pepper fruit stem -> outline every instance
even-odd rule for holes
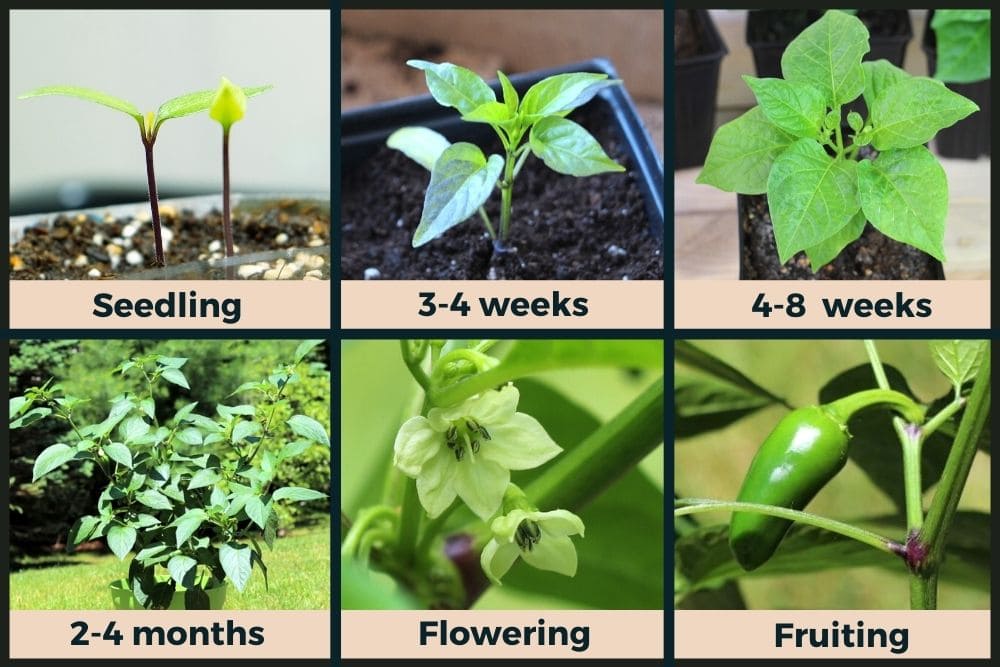
[[[845,425],[854,414],[868,407],[879,406],[888,408],[898,413],[910,423],[922,424],[925,416],[925,408],[906,395],[896,391],[887,389],[869,389],[852,394],[822,406],[832,417]]]

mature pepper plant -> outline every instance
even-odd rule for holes
[[[66,464],[90,461],[109,480],[97,503],[96,513],[77,517],[66,541],[69,550],[88,540],[104,538],[112,552],[123,561],[133,553],[125,580],[137,603],[148,609],[168,608],[175,593],[183,591],[186,609],[208,609],[208,591],[230,582],[242,593],[255,567],[268,579],[259,537],[272,549],[277,533],[276,503],[316,500],[327,496],[324,491],[292,486],[273,488],[272,481],[281,462],[299,455],[316,442],[329,447],[329,436],[319,421],[299,413],[287,419],[287,426],[298,438],[278,447],[264,447],[276,438],[275,411],[286,402],[285,389],[299,379],[295,368],[320,341],[306,341],[298,346],[292,362],[276,368],[268,377],[238,386],[233,393],[252,392],[260,397],[256,404],[217,405],[212,413],[190,402],[163,419],[164,407],[156,404],[154,389],[162,382],[190,388],[182,369],[187,359],[152,354],[126,360],[113,370],[135,381],[135,389],[112,399],[107,419],[93,424],[78,424],[77,408],[87,399],[64,394],[60,386],[50,381],[10,400],[10,429],[21,428],[43,419],[61,420],[70,428],[64,441],[48,446],[35,458],[32,481],[37,481]]]
[[[793,409],[779,421],[757,451],[734,502],[699,498],[676,499],[675,520],[704,511],[733,511],[729,526],[700,526],[681,523],[676,549],[679,603],[693,593],[737,580],[741,571],[804,572],[825,567],[876,564],[892,568],[904,567],[910,574],[910,606],[915,609],[936,609],[939,577],[949,569],[945,556],[949,531],[960,517],[970,526],[976,519],[955,512],[977,450],[989,450],[990,346],[985,341],[933,341],[929,347],[937,368],[952,384],[949,394],[925,406],[914,398],[900,372],[883,364],[873,341],[864,342],[870,365],[856,367],[832,379],[820,392],[821,404]],[[730,366],[683,341],[677,347],[679,362],[708,374],[711,387],[690,385],[677,390],[679,430],[684,436],[719,428],[763,406],[782,401]],[[850,456],[904,510],[906,529],[901,536],[887,537],[860,526],[801,511],[844,467]],[[937,490],[926,514],[922,501],[924,490],[936,482]],[[893,469],[893,439],[901,451],[901,472]],[[832,547],[837,557],[828,563],[823,554]],[[870,548],[886,554],[886,558],[872,558]]]
[[[533,85],[521,99],[504,72],[497,71],[504,101],[497,101],[495,92],[474,71],[449,63],[433,63],[421,60],[408,60],[407,65],[424,71],[428,90],[441,106],[455,108],[467,122],[488,124],[497,133],[505,153],[486,156],[480,148],[468,142],[451,143],[440,134],[427,128],[403,127],[388,138],[387,145],[401,151],[430,171],[431,179],[425,197],[421,220],[412,239],[413,247],[420,247],[478,212],[498,252],[507,249],[512,218],[514,181],[532,152],[551,169],[559,173],[579,177],[608,172],[623,172],[624,168],[606,155],[597,140],[580,125],[566,118],[569,113],[591,100],[602,88],[622,83],[597,73],[570,73],[551,76]],[[495,188],[500,188],[501,202],[499,228],[495,227],[482,206]]]
[[[205,111],[211,107],[216,97],[216,90],[206,90],[190,93],[173,98],[161,104],[157,111],[144,114],[132,103],[117,97],[92,89],[75,86],[56,85],[38,88],[19,96],[19,100],[48,95],[63,95],[96,103],[119,111],[133,118],[139,125],[141,142],[144,149],[149,199],[154,236],[156,266],[165,266],[164,247],[159,211],[158,198],[154,169],[153,148],[161,126],[165,121]],[[269,89],[270,85],[241,89],[242,94],[247,97],[259,94]]]
[[[602,426],[554,396],[565,420],[580,414],[579,424],[559,427],[564,440],[559,443],[537,417],[522,410],[520,385],[522,376],[548,369],[630,362],[653,368],[662,361],[662,347],[652,341],[516,341],[504,355],[490,354],[499,341],[401,340],[401,357],[420,390],[420,408],[401,422],[392,445],[384,499],[343,517],[342,557],[350,574],[344,574],[345,588],[361,589],[345,606],[379,607],[378,586],[367,584],[373,571],[389,575],[411,604],[433,608],[465,608],[472,604],[489,584],[502,585],[512,572],[525,567],[539,569],[543,588],[556,574],[574,578],[579,571],[578,545],[593,537],[580,510],[662,442],[663,378],[658,379],[616,417]],[[600,579],[593,571],[585,576]]]
[[[977,105],[931,78],[912,76],[887,61],[861,62],[870,49],[868,29],[857,17],[833,9],[800,33],[787,47],[780,62],[784,79],[743,77],[759,104],[718,129],[697,182],[748,195],[767,194],[779,260],[784,263],[801,250],[807,254],[814,272],[834,259],[847,245],[861,236],[867,221],[885,235],[945,261],[943,245],[949,190],[944,169],[925,145],[941,130],[979,110]],[[844,119],[845,105],[862,97],[868,109],[868,119],[851,110]]]

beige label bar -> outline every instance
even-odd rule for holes
[[[328,329],[330,325],[330,281],[10,281],[10,325],[12,329],[275,329]],[[94,312],[111,314],[102,318]]]
[[[616,658],[662,659],[664,655],[664,612],[656,610],[598,611],[345,611],[341,612],[342,659],[459,658]],[[421,645],[422,627],[425,643]]]
[[[674,611],[675,627],[675,659],[726,659],[789,658],[793,659],[862,658],[986,659],[991,658],[990,611],[867,611],[863,610],[749,611],[682,611]],[[811,636],[819,644],[825,636],[827,647],[812,647]],[[796,635],[804,630],[802,647],[796,647]],[[778,647],[778,634],[784,637]]]
[[[946,329],[989,329],[991,324],[990,301],[990,281],[773,281],[683,280],[675,282],[675,327],[679,329]],[[771,308],[770,314],[765,317],[762,311]],[[828,313],[827,307],[834,309],[835,316]]]
[[[664,283],[659,281],[343,281],[341,285],[342,303],[342,327],[348,329],[424,328],[557,329],[662,329],[664,325]],[[469,308],[463,316],[464,305]]]
[[[11,611],[10,616],[10,659],[64,659],[126,658],[139,659],[182,658],[251,658],[330,659],[330,611]],[[120,632],[121,642],[116,646],[113,640],[116,632]],[[258,636],[264,640],[255,645]]]

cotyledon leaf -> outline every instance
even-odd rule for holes
[[[800,139],[776,159],[768,181],[768,201],[780,261],[784,263],[797,252],[819,244],[832,236],[850,222],[860,207],[857,182],[857,164],[854,160],[832,159],[815,140]]]
[[[768,120],[760,106],[755,106],[742,115],[719,128],[713,139],[703,168],[696,179],[696,183],[711,185],[725,191],[746,194],[764,194],[767,190],[768,177],[775,159],[796,140],[793,135],[779,128]]]
[[[400,151],[429,171],[433,170],[435,164],[445,150],[451,146],[451,142],[438,132],[424,127],[403,127],[392,133],[385,142],[388,147]]]
[[[948,187],[945,172],[933,155],[923,145],[912,148],[882,152],[875,160],[863,160],[858,166],[858,184],[861,206],[868,220],[883,233],[892,238],[920,249],[941,261],[945,259],[943,244],[945,221],[947,215]]]

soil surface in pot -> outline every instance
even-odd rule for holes
[[[14,279],[92,279],[127,278],[129,273],[147,270],[154,265],[154,238],[148,210],[130,218],[116,218],[110,214],[97,218],[84,214],[60,214],[48,224],[26,229],[22,238],[10,246],[10,276]],[[233,217],[234,241],[239,256],[261,251],[316,247],[329,244],[330,212],[313,201],[285,199],[277,201],[275,208],[241,212],[238,206]],[[221,211],[215,210],[200,216],[189,210],[178,210],[169,205],[160,205],[167,267],[200,260],[223,258]],[[293,275],[286,271],[282,277],[302,278],[306,271]],[[319,267],[300,267],[316,271]],[[265,270],[254,277],[263,278]]]
[[[343,279],[663,279],[663,261],[660,243],[653,237],[639,185],[631,173],[633,166],[627,155],[624,140],[613,127],[610,109],[590,104],[570,117],[588,129],[611,157],[627,168],[626,172],[576,178],[551,171],[538,158],[530,156],[514,184],[513,209],[508,252],[496,253],[479,216],[474,216],[419,248],[412,248],[410,239],[420,220],[429,172],[397,151],[381,146],[370,158],[342,178],[342,249],[341,266]],[[499,217],[499,193],[495,191],[484,206],[496,226]],[[498,140],[493,145],[481,146],[488,153],[503,153]]]
[[[701,23],[696,18],[694,10],[680,9],[675,11],[674,32],[674,50],[675,60],[682,60],[707,52],[706,40]]]
[[[740,222],[744,234],[741,260],[745,279],[765,279],[848,280],[935,279],[935,260],[921,251],[885,236],[868,223],[862,237],[848,245],[831,263],[822,267],[818,273],[813,273],[805,253],[800,252],[783,265],[779,263],[766,196],[745,196],[745,212]]]

